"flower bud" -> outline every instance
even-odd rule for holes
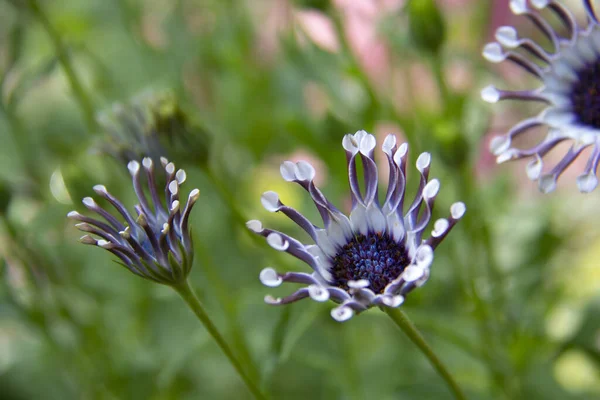
[[[407,11],[409,19],[409,32],[412,40],[419,50],[435,54],[439,52],[445,40],[446,34],[446,28],[444,19],[435,0],[410,0],[407,6]]]

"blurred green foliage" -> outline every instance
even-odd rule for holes
[[[552,196],[542,196],[509,167],[496,170],[485,147],[491,116],[477,93],[492,74],[483,69],[478,51],[488,35],[487,24],[493,19],[488,2],[410,1],[407,9],[395,2],[162,0],[1,0],[0,5],[0,200],[1,204],[0,325],[0,398],[5,399],[238,399],[250,397],[226,359],[175,292],[134,277],[115,264],[107,252],[77,244],[78,233],[64,215],[72,209],[84,211],[79,199],[92,194],[92,186],[101,182],[127,205],[135,203],[124,158],[162,151],[188,172],[187,188],[199,187],[202,195],[191,218],[197,255],[190,279],[213,319],[243,358],[258,364],[261,385],[276,399],[449,399],[450,393],[421,354],[377,308],[340,325],[328,316],[331,305],[306,301],[282,308],[263,305],[264,294],[286,294],[291,288],[271,289],[259,285],[258,274],[264,266],[298,270],[302,264],[277,254],[245,231],[244,220],[257,218],[287,232],[296,229],[284,218],[261,210],[259,196],[264,190],[276,190],[284,201],[312,218],[317,216],[307,196],[278,177],[280,161],[308,157],[317,167],[324,191],[335,204],[347,204],[347,173],[341,143],[343,135],[363,128],[376,134],[402,134],[411,146],[411,163],[422,150],[434,153],[432,172],[443,184],[435,216],[443,217],[453,200],[464,200],[470,211],[437,252],[429,283],[410,295],[403,306],[471,399],[590,399],[600,397],[599,228],[590,218],[600,205],[596,194],[583,198],[570,186]],[[106,112],[113,118],[107,133]]]

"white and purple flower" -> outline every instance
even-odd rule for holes
[[[69,212],[68,217],[80,222],[75,227],[87,233],[81,239],[82,243],[97,246],[107,250],[119,258],[123,266],[136,275],[162,284],[175,285],[185,281],[191,269],[194,254],[188,221],[193,206],[199,196],[199,189],[192,190],[183,208],[179,199],[179,187],[187,179],[184,170],[176,170],[175,165],[164,158],[160,159],[166,178],[166,187],[161,191],[157,186],[153,160],[147,156],[141,163],[134,161],[129,162],[128,168],[133,180],[133,185],[139,204],[135,205],[136,217],[132,215],[120,201],[107,191],[104,185],[94,185],[94,191],[112,205],[117,212],[114,216],[90,197],[83,198],[83,203],[86,208],[102,217],[105,221],[83,215],[76,211]],[[144,192],[144,186],[141,175],[145,175],[150,196],[150,202]]]
[[[519,37],[516,29],[509,26],[500,27],[496,32],[496,41],[486,45],[482,53],[487,60],[497,63],[507,60],[517,65],[541,81],[542,85],[536,89],[515,91],[501,90],[491,85],[481,90],[484,101],[495,103],[500,100],[511,99],[542,102],[547,105],[540,114],[526,119],[513,126],[507,133],[493,139],[490,146],[499,163],[514,159],[531,158],[527,166],[527,174],[530,179],[538,181],[540,190],[546,194],[556,188],[557,179],[585,148],[591,147],[587,165],[576,181],[580,192],[592,192],[598,184],[596,172],[600,158],[600,25],[590,0],[582,0],[587,16],[585,27],[578,24],[572,13],[557,0],[510,0],[510,7],[513,13],[527,17],[548,40],[549,50],[531,39]],[[532,147],[524,149],[513,147],[513,140],[537,127],[546,127],[548,132],[544,139]],[[557,164],[548,169],[544,168],[543,157],[562,141],[570,141],[572,145]],[[555,15],[563,26],[560,33],[540,14],[544,10]]]
[[[428,180],[431,157],[429,153],[423,153],[417,158],[416,166],[420,174],[420,182],[413,202],[405,208],[406,166],[409,146],[405,143],[398,146],[394,135],[388,135],[382,147],[389,165],[389,181],[384,203],[380,202],[378,191],[378,170],[374,159],[375,137],[363,131],[345,136],[342,143],[347,155],[349,178],[352,200],[352,211],[348,217],[331,204],[314,184],[315,169],[305,161],[294,163],[286,160],[281,166],[281,175],[287,181],[297,183],[309,192],[322,218],[324,227],[317,227],[296,210],[282,203],[277,193],[269,191],[263,194],[261,200],[264,207],[270,212],[281,212],[302,228],[313,240],[315,244],[305,244],[283,233],[265,228],[259,220],[248,221],[247,225],[250,230],[265,237],[269,245],[279,251],[286,252],[308,264],[313,269],[313,273],[290,272],[281,274],[269,267],[260,272],[260,280],[265,286],[276,287],[286,281],[306,285],[285,298],[264,297],[268,304],[286,304],[308,297],[320,302],[332,300],[340,305],[331,311],[332,317],[339,321],[347,320],[355,314],[374,306],[399,307],[409,292],[425,283],[429,276],[435,249],[466,211],[465,205],[459,202],[452,205],[449,218],[436,220],[431,237],[423,240],[423,233],[431,219],[434,202],[440,187],[438,179]],[[357,158],[362,161],[365,186],[362,194],[358,181]]]

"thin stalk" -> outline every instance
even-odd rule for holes
[[[202,323],[221,349],[225,354],[250,391],[256,399],[266,399],[266,396],[262,394],[258,388],[247,375],[239,361],[225,340],[209,317],[204,308],[195,294],[187,280],[182,283],[173,287],[183,299]]]
[[[66,47],[60,35],[51,23],[47,15],[39,4],[37,0],[28,0],[28,7],[41,24],[49,37],[56,52],[58,60],[61,65],[70,84],[76,99],[81,109],[88,128],[91,133],[96,127],[96,121],[94,117],[94,108],[90,99],[85,91],[81,82],[76,73],[71,61]]]
[[[414,324],[410,320],[406,314],[401,310],[397,308],[383,307],[382,309],[421,351],[428,359],[434,368],[444,380],[456,399],[461,400],[466,400],[466,397],[459,386],[451,375],[448,370],[437,356],[431,347],[427,343]]]
[[[447,84],[446,79],[444,75],[444,63],[442,58],[439,54],[434,56],[430,57],[429,61],[434,78],[440,92],[440,95],[445,108],[447,108],[448,104],[451,104],[452,99],[452,95],[450,90]]]

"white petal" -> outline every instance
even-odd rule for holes
[[[417,160],[416,165],[417,169],[421,172],[423,172],[426,168],[430,166],[431,161],[431,157],[430,153],[425,152],[420,154]]]
[[[314,167],[309,163],[305,161],[299,161],[297,164],[297,168],[296,175],[297,179],[303,181],[312,181],[314,178],[316,173]]]
[[[354,312],[350,307],[341,305],[343,306],[332,309],[331,314],[332,318],[339,322],[343,322],[351,318],[354,314]]]
[[[151,158],[150,157],[146,157],[142,159],[142,164],[145,169],[149,170],[153,167],[153,163]]]
[[[510,137],[506,136],[495,136],[490,142],[490,150],[493,154],[497,156],[503,153],[509,149],[511,144],[511,140]]]
[[[457,202],[453,204],[452,205],[450,209],[452,218],[455,219],[459,219],[463,217],[466,211],[466,205],[462,202]]]
[[[580,70],[581,68],[585,66],[585,61],[576,49],[576,48],[571,47],[563,49],[564,50],[560,52],[562,57],[574,71],[573,72]],[[575,79],[577,79],[577,76],[575,72]]]
[[[409,265],[404,271],[402,275],[402,278],[407,282],[413,282],[421,278],[424,274],[424,270],[414,265]]]
[[[571,104],[571,100],[568,95],[561,93],[563,92],[547,90],[545,89],[542,93],[545,98],[550,101],[553,107],[559,107],[557,108],[566,107],[570,107],[572,103]]]
[[[347,284],[349,288],[358,289],[367,288],[370,284],[370,282],[366,279],[361,279],[356,281],[354,280],[349,280],[347,283]]]
[[[370,135],[364,130],[360,130],[356,132],[354,136],[355,139],[359,145],[359,148],[361,142],[365,136]]]
[[[511,10],[515,15],[519,15],[524,14],[527,10],[526,0],[511,0],[509,4]]]
[[[180,185],[184,183],[186,181],[187,177],[186,173],[183,169],[179,169],[181,170],[178,170],[175,177],[176,177],[176,179]]]
[[[374,136],[370,134],[366,134],[362,139],[359,146],[360,152],[365,155],[367,155],[374,150],[374,149],[376,145],[376,140]]]
[[[542,176],[539,181],[539,190],[546,194],[551,192],[555,190],[557,185],[556,184],[556,178],[554,175],[548,174],[549,175]]]
[[[591,129],[584,128],[577,131],[579,131],[579,136],[577,140],[581,146],[587,146],[596,143],[600,134],[599,130]]]
[[[437,220],[434,224],[434,228],[432,232],[432,236],[435,237],[439,237],[443,235],[447,230],[449,226],[449,221],[446,219],[442,218]]]
[[[421,245],[417,250],[415,258],[416,263],[420,268],[425,269],[429,267],[432,264],[434,256],[433,251],[431,247],[427,245]]]
[[[434,179],[429,182],[426,185],[423,189],[423,193],[422,191],[424,197],[429,199],[433,198],[438,194],[440,187],[440,183],[438,179]]]
[[[174,180],[170,182],[168,186],[169,191],[172,195],[176,195],[178,192],[179,186],[177,181],[175,180]]]
[[[542,9],[548,6],[549,2],[549,0],[531,0],[531,2],[535,8]]]
[[[354,232],[358,232],[364,235],[368,233],[369,224],[368,226],[366,208],[362,204],[358,204],[352,211],[350,215],[350,221]]]
[[[273,268],[264,268],[260,273],[259,278],[262,284],[266,286],[272,287],[276,287],[281,285],[283,281],[282,279]]]
[[[592,33],[590,36],[591,41],[596,52],[600,52],[600,30],[596,28]]]
[[[576,44],[577,53],[578,52],[582,59],[589,63],[594,62],[597,58],[597,54],[594,48],[593,40],[589,37],[581,37]]]
[[[317,243],[316,243],[323,253],[329,257],[335,257],[337,254],[337,249],[331,241],[328,236],[326,231],[322,229],[318,229],[316,233],[317,239]]]
[[[270,295],[266,295],[264,299],[265,303],[272,305],[277,305],[281,303],[282,299],[280,298],[276,298]]]
[[[173,174],[175,171],[175,166],[173,162],[169,162],[165,167],[165,171],[169,174],[169,176]]]
[[[199,197],[200,193],[199,189],[195,188],[189,193],[188,198],[188,202],[195,202]]]
[[[345,135],[342,141],[342,145],[345,150],[352,153],[352,154],[356,154],[358,151],[358,143],[354,137],[354,135],[348,134],[346,135]]]
[[[394,212],[387,216],[387,224],[388,232],[396,242],[400,242],[403,238],[405,233],[405,228],[402,219]]]
[[[381,296],[381,299],[384,304],[389,307],[395,308],[401,305],[404,301],[404,297],[400,295],[393,296],[391,295],[385,295]]]
[[[577,185],[579,189],[582,193],[588,193],[593,191],[597,187],[598,183],[598,178],[592,173],[587,174],[583,174],[577,178]]]
[[[385,139],[383,144],[382,147],[383,152],[390,155],[390,156],[394,156],[391,153],[392,149],[396,146],[396,142],[397,140],[395,135],[391,134],[389,134]]]
[[[94,191],[99,194],[106,194],[107,192],[107,190],[105,186],[103,185],[95,185],[93,188]]]
[[[517,48],[520,44],[517,31],[514,27],[510,26],[502,26],[497,29],[495,35],[496,40],[505,47],[510,48]]]
[[[489,103],[497,103],[500,99],[500,92],[492,85],[490,85],[481,90],[481,96],[483,100]]]
[[[372,230],[374,232],[384,232],[386,229],[386,219],[384,215],[380,209],[375,203],[371,203],[366,209],[367,221],[368,225]]]
[[[135,175],[139,172],[140,166],[138,162],[136,161],[130,161],[127,166],[129,171],[131,175]]]
[[[536,158],[535,158],[528,163],[526,167],[526,172],[529,179],[533,181],[537,180],[540,176],[543,168],[543,163],[542,159],[538,156],[536,154]]]
[[[82,199],[82,202],[85,206],[90,207],[94,207],[97,205],[93,198],[89,197],[86,197]]]
[[[544,75],[544,83],[545,89],[566,95],[570,93],[572,85],[568,82],[565,81],[551,73]]]
[[[562,58],[552,63],[552,72],[557,76],[562,79],[566,80],[570,82],[576,81],[578,78],[573,66],[571,64],[569,59]]]
[[[276,233],[272,232],[274,233],[270,233],[267,237],[267,242],[270,246],[276,250],[280,251],[284,251],[288,249],[289,247],[289,242],[283,238],[280,234]]]
[[[493,42],[486,45],[485,46],[482,53],[483,57],[487,60],[494,63],[499,63],[505,60],[506,56],[504,53],[500,44],[495,42]]]
[[[407,249],[408,253],[410,259],[413,259],[420,244],[421,243],[417,243],[416,236],[414,232],[414,231],[407,230],[406,234],[406,238],[405,245]]]
[[[284,180],[289,181],[287,182],[294,181],[296,178],[296,171],[297,169],[296,164],[290,161],[285,161],[281,164],[280,168],[280,172]]]
[[[277,193],[273,191],[266,191],[261,197],[261,202],[263,206],[266,210],[270,212],[274,212],[278,211],[279,207],[279,197]]]
[[[400,166],[402,162],[402,161],[407,154],[408,152],[408,144],[406,143],[402,143],[399,147],[394,155],[393,159],[396,164],[396,165]]]
[[[329,291],[325,288],[321,286],[317,285],[310,285],[308,288],[309,296],[314,300],[318,302],[324,302],[328,300],[330,296]]]
[[[509,149],[503,153],[498,155],[496,159],[497,164],[499,164],[518,158],[519,155],[517,150],[515,149]]]
[[[263,229],[262,224],[259,220],[251,220],[247,222],[246,223],[247,228],[251,230],[256,233],[258,233],[262,232]]]

